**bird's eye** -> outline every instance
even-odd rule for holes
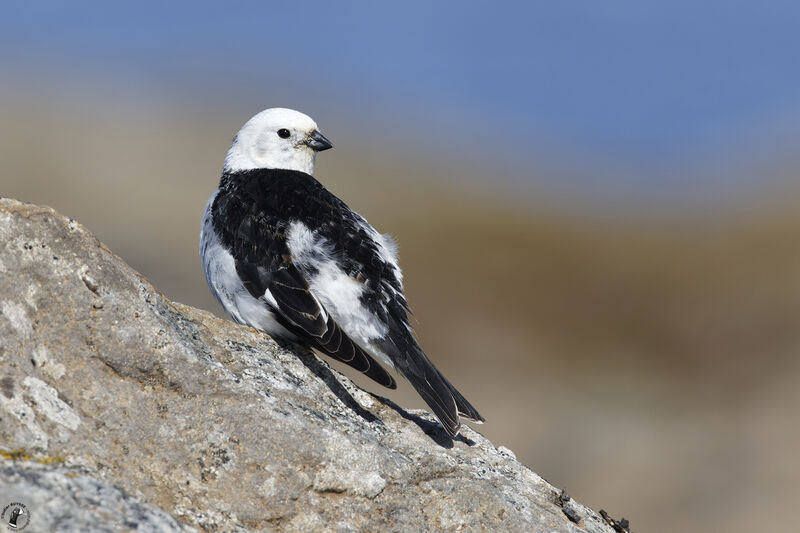
[[[290,135],[290,131],[287,129],[283,128],[279,130],[278,130],[277,134],[278,132],[279,137],[284,138],[284,139],[289,137]]]

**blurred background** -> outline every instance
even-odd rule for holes
[[[80,221],[172,299],[224,315],[207,290],[197,252],[200,217],[234,133],[254,113],[274,105],[296,108],[312,116],[337,147],[319,157],[315,175],[329,188],[398,242],[420,340],[433,360],[489,420],[481,429],[496,445],[508,445],[524,463],[583,503],[630,519],[634,532],[753,532],[786,517],[800,491],[800,245],[800,68],[800,7],[794,2],[620,0],[616,2],[300,3],[139,2],[134,6],[30,2],[4,6],[0,24],[0,195],[48,205]],[[424,405],[405,383],[395,395],[361,380],[368,389],[414,408]]]

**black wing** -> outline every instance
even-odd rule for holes
[[[308,284],[298,269],[293,264],[284,264],[273,272],[258,272],[258,268],[251,264],[237,262],[237,273],[246,281],[245,285],[254,297],[260,298],[268,289],[278,305],[276,316],[281,325],[318,350],[360,371],[380,384],[392,389],[396,388],[396,382],[386,370],[345,334],[311,292]],[[259,273],[252,277],[254,271]]]

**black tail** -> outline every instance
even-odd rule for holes
[[[460,427],[460,423],[456,403],[450,390],[443,381],[440,375],[434,378],[427,372],[420,374],[409,372],[402,372],[412,385],[431,409],[446,431],[450,436],[454,436],[458,434]],[[437,370],[431,366],[435,372]]]
[[[457,405],[458,414],[475,422],[480,423],[484,422],[485,420],[457,389],[440,373],[441,377],[450,390]]]
[[[393,334],[391,342],[385,342],[382,347],[388,352],[396,367],[412,385],[431,409],[446,431],[451,436],[456,436],[460,428],[459,414],[480,423],[485,420],[477,411],[436,368],[409,333],[407,338],[398,338]]]

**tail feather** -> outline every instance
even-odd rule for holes
[[[422,398],[431,409],[447,433],[451,436],[456,436],[460,428],[460,423],[456,403],[450,390],[441,379],[428,380],[424,375],[403,372],[404,375]],[[438,371],[430,364],[431,369],[438,375]]]
[[[393,336],[382,347],[391,357],[396,367],[412,385],[431,409],[446,431],[451,436],[457,436],[460,427],[459,415],[478,422],[484,421],[483,417],[476,410],[439,371],[428,358],[410,334],[402,337]]]
[[[443,380],[450,390],[456,403],[457,409],[459,415],[478,423],[484,422],[485,420],[478,412],[450,382],[440,373]]]

